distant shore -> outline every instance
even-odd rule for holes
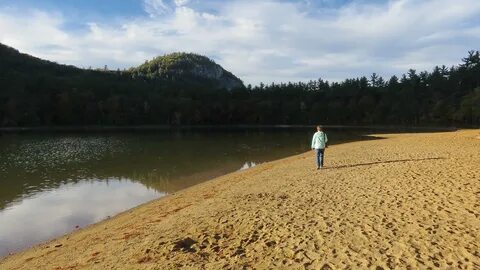
[[[0,269],[108,269],[112,268],[143,269],[334,269],[452,268],[471,269],[480,266],[480,217],[478,211],[480,148],[480,130],[463,130],[452,132],[416,133],[371,135],[377,139],[334,145],[326,149],[326,168],[316,171],[312,152],[297,155],[226,175],[137,207],[112,218],[19,253],[0,259]]]
[[[28,127],[0,127],[0,133],[31,132],[103,132],[126,131],[160,131],[183,130],[228,130],[251,129],[279,129],[283,128],[296,129],[314,128],[314,125],[146,125],[124,126],[107,126],[50,126]],[[364,130],[402,131],[420,131],[425,132],[432,131],[453,131],[458,129],[455,127],[421,126],[399,126],[377,125],[322,125],[328,129],[341,129]]]

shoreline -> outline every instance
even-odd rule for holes
[[[201,130],[232,130],[255,129],[303,129],[315,127],[315,125],[241,125],[180,125],[176,126],[168,125],[149,125],[127,126],[50,126],[28,127],[0,127],[0,133],[45,132],[125,132],[148,131],[178,131]],[[440,132],[453,131],[457,130],[457,127],[451,127],[447,126],[443,127],[435,126],[399,126],[377,125],[322,125],[328,129],[372,130],[385,131],[391,131],[395,132],[402,131],[429,132]],[[476,129],[476,127],[471,127],[472,129]]]
[[[17,269],[24,267],[70,269],[106,268],[120,266],[143,269],[195,267],[213,269],[225,266],[264,268],[312,268],[379,267],[386,268],[406,266],[417,267],[455,267],[461,262],[461,267],[479,265],[480,217],[473,212],[480,187],[478,170],[480,140],[476,139],[480,130],[463,130],[458,132],[409,134],[381,134],[382,140],[368,140],[334,145],[327,149],[326,169],[314,171],[312,152],[308,152],[261,164],[253,168],[224,175],[130,209],[111,218],[85,227],[64,236],[0,259],[0,268]]]

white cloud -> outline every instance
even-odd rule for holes
[[[385,76],[398,75],[410,68],[431,69],[435,64],[456,65],[469,49],[478,49],[480,42],[478,19],[480,12],[480,0],[459,0],[454,3],[446,0],[400,0],[379,4],[360,4],[356,2],[334,9],[314,9],[311,3],[306,11],[304,2],[268,1],[227,1],[215,4],[215,13],[208,13],[193,6],[189,1],[179,0],[175,1],[145,0],[145,9],[149,16],[127,21],[110,23],[88,22],[84,31],[72,31],[64,28],[69,16],[42,11],[23,12],[13,15],[11,11],[0,10],[0,41],[26,52],[55,61],[83,66],[94,66],[127,67],[138,64],[157,55],[175,51],[189,51],[208,55],[248,83],[291,81],[321,78],[336,80],[370,74],[376,72]]]
[[[144,0],[144,4],[145,10],[152,18],[158,16],[163,15],[170,11],[170,7],[166,4],[165,4],[163,0]]]
[[[188,4],[189,2],[189,0],[174,0],[175,5],[178,6],[183,6]]]
[[[29,53],[34,53],[38,56],[43,57],[51,57],[54,55],[50,55],[43,49],[50,47],[61,47],[69,40],[70,35],[60,29],[64,19],[61,15],[38,11],[33,11],[22,16],[18,14],[11,13],[13,10],[1,10],[0,15],[0,42],[5,43],[9,45],[23,50]],[[37,44],[35,40],[40,40]],[[28,19],[24,18],[28,15]]]

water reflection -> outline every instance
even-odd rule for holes
[[[233,171],[249,168],[259,163],[306,151],[310,134],[306,132],[282,131],[256,131],[201,132],[189,131],[183,132],[80,134],[40,134],[4,135],[0,139],[0,255],[61,235],[73,229],[77,225],[84,226],[149,200]]]
[[[256,166],[257,164],[254,162],[245,162],[245,164],[239,169],[242,170],[243,170],[251,168]]]
[[[7,208],[0,212],[0,255],[16,251],[29,245],[50,239],[54,237],[74,230],[77,226],[81,227],[101,220],[107,217],[150,200],[160,197],[165,194],[149,188],[139,183],[135,183],[125,179],[106,179],[105,181],[95,180],[86,180],[75,183],[62,184],[58,188],[37,194]]]
[[[35,135],[5,136],[0,139],[0,158],[0,209],[13,202],[20,201],[25,197],[46,190],[54,189],[63,184],[89,179],[127,178],[166,193],[173,192],[213,177],[237,170],[247,162],[258,163],[304,151],[308,145],[308,133],[247,132],[211,133],[180,132],[178,133],[143,134],[71,135]]]
[[[86,225],[154,198],[194,185],[203,181],[241,169],[247,169],[264,162],[307,151],[313,130],[240,130],[236,131],[193,131],[171,132],[83,134],[40,134],[4,135],[0,137],[0,256],[12,251],[61,235],[79,225]],[[344,133],[336,135],[329,133],[329,139],[339,141],[356,137]]]

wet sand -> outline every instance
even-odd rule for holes
[[[331,146],[326,151],[326,168],[316,171],[313,151],[303,154],[263,164],[251,169],[226,175],[130,210],[110,219],[77,231],[73,233],[0,260],[0,269],[274,269],[391,269],[396,268],[425,269],[429,268],[456,269],[480,269],[480,138],[479,129],[445,133],[377,135],[377,139]]]

